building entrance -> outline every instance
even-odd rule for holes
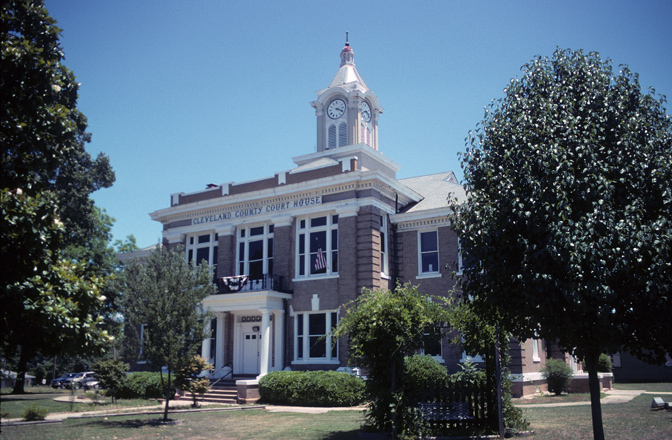
[[[261,333],[257,332],[244,332],[243,337],[243,374],[250,375],[258,375],[260,372],[260,359],[261,337]]]

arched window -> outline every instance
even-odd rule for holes
[[[342,147],[347,145],[348,141],[347,129],[347,125],[344,121],[339,124],[339,147]]]
[[[332,149],[337,147],[336,142],[336,126],[334,125],[330,125],[328,129],[328,149]]]

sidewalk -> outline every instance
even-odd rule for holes
[[[612,389],[604,392],[607,396],[600,400],[602,404],[608,404],[623,403],[631,401],[636,397],[642,394],[648,394],[660,396],[665,395],[672,396],[672,392],[657,392],[642,390],[618,390]],[[513,405],[520,408],[522,408],[564,407],[571,406],[590,406],[592,402],[588,401],[583,402],[552,403],[540,404],[525,404]]]

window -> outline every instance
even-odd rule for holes
[[[540,352],[539,348],[540,340],[535,337],[535,338],[532,339],[532,349],[533,363],[537,363],[541,361],[540,356]]]
[[[347,123],[342,121],[339,125],[333,124],[328,127],[328,139],[327,148],[330,149],[346,146],[348,142]]]
[[[273,275],[273,248],[274,242],[273,238],[274,224],[253,227],[241,228],[238,233],[237,260],[237,275],[248,275],[252,280],[261,279],[265,275]]]
[[[338,214],[318,217],[308,218],[299,220],[297,231],[297,246],[296,273],[298,278],[334,274],[338,274]]]
[[[439,272],[438,231],[434,230],[435,231],[419,232],[419,261],[420,273],[421,275],[430,274],[438,274]]]
[[[144,353],[144,342],[147,325],[148,324],[142,324],[140,325],[139,334],[139,351],[138,364],[144,364],[148,361],[145,360]]]
[[[294,358],[295,362],[316,362],[320,363],[331,362],[338,363],[338,340],[332,340],[331,334],[332,328],[336,327],[337,323],[337,312],[333,311],[327,312],[297,313],[294,322],[295,326],[294,337],[295,348],[294,353]]]
[[[387,244],[388,234],[388,221],[386,215],[380,215],[380,247],[381,273],[385,275],[389,275],[388,260]]]
[[[203,233],[201,234],[193,235],[188,237],[186,250],[187,254],[187,261],[198,265],[204,260],[213,267],[214,274],[216,274],[218,249],[218,233]]]
[[[423,333],[423,347],[420,354],[432,356],[442,361],[442,334],[440,329],[436,328],[431,328]]]
[[[458,259],[457,264],[457,268],[456,275],[462,275],[463,273],[463,265],[462,252],[461,241],[458,237],[457,255]]]

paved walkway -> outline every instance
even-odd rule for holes
[[[606,396],[601,401],[602,404],[624,403],[632,400],[636,397],[642,394],[649,394],[659,396],[672,396],[672,392],[657,392],[642,390],[618,390],[612,389],[605,392]],[[584,402],[550,403],[540,404],[520,404],[515,406],[522,408],[545,407],[555,407],[578,406],[590,406],[590,401],[586,401]]]
[[[170,400],[171,413],[199,411],[245,410],[250,409],[265,409],[271,412],[289,412],[315,414],[324,413],[329,411],[366,410],[366,406],[348,407],[310,407],[263,405],[234,405],[222,408],[206,408],[213,403],[201,402],[202,407],[198,409],[191,408],[192,399]],[[158,403],[150,406],[133,407],[111,410],[102,410],[73,413],[51,413],[47,414],[45,421],[50,422],[57,422],[65,419],[123,415],[158,414],[163,413],[164,405]],[[657,396],[665,396],[666,401],[672,400],[672,392],[655,392],[643,390],[613,390],[605,391],[606,396],[600,401],[604,404],[611,404],[627,402],[642,394],[649,394]],[[584,402],[551,403],[541,404],[521,404],[516,406],[525,408],[542,407],[590,406],[590,401]],[[21,423],[24,419],[4,419],[3,424]],[[64,395],[53,399],[62,402],[70,402],[70,396]],[[77,399],[77,403],[92,403],[92,399]]]

